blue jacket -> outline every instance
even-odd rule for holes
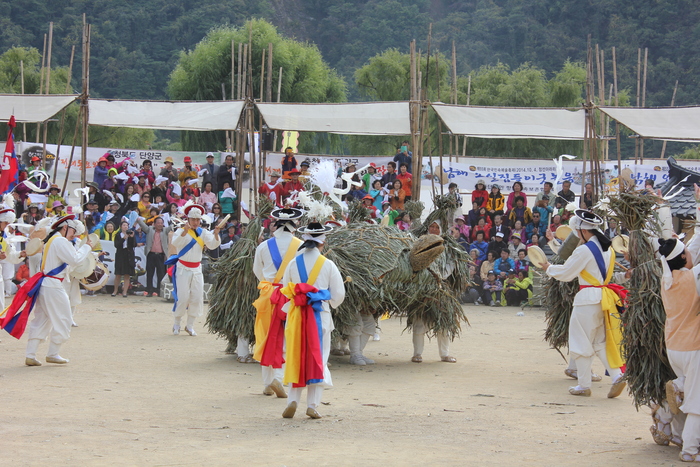
[[[480,242],[479,242],[474,241],[471,245],[471,249],[476,249],[479,251],[478,260],[484,261],[487,257],[488,243],[484,241]]]
[[[409,150],[407,155],[401,152],[396,154],[392,160],[397,163],[396,171],[400,174],[400,164],[407,164],[407,172],[412,173],[412,152]]]
[[[537,226],[532,222],[526,225],[525,232],[526,230],[526,238],[523,242],[528,244],[536,228],[539,230],[538,236],[541,237],[546,234],[546,221],[540,220]]]
[[[511,269],[515,270],[515,264],[513,260],[509,258],[505,261],[502,260],[502,258],[499,258],[495,261],[494,265],[494,269],[497,271],[503,271],[507,272]]]
[[[94,170],[93,181],[94,182],[99,186],[97,187],[102,187],[103,183],[108,177],[108,169],[107,167],[103,168],[98,165],[97,165]]]

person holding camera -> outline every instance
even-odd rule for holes
[[[130,281],[130,277],[135,274],[135,252],[136,242],[134,232],[129,226],[128,222],[125,220],[120,223],[120,232],[114,237],[114,244],[116,248],[114,270],[115,277],[114,282],[114,290],[111,297],[116,297],[121,279],[125,281],[122,289],[122,296],[126,297],[129,289]]]

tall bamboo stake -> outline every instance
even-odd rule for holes
[[[621,192],[623,187],[622,180],[619,175],[621,170],[621,152],[620,129],[619,123],[616,119],[615,123],[616,129],[616,145],[618,168],[618,172],[619,192]],[[616,49],[614,46],[612,49],[613,71],[613,81],[615,102],[615,106],[618,107],[619,105],[618,86],[617,76],[616,55]]]
[[[641,48],[638,48],[638,55],[637,78],[637,84],[636,103],[636,107],[640,107],[641,78]],[[639,154],[639,138],[635,138],[635,166],[638,162]]]
[[[21,60],[20,63],[21,85],[21,92],[24,96],[25,92],[25,88],[24,71],[23,60]],[[27,140],[26,123],[23,123],[23,141],[26,142]]]
[[[50,81],[51,65],[52,51],[53,29],[53,22],[49,22],[49,27],[48,52],[47,62],[46,79],[46,83],[45,94],[48,95],[50,94]],[[42,161],[42,165],[43,167],[46,160],[47,150],[48,120],[44,123],[43,132]]]
[[[457,103],[457,80],[456,49],[455,42],[453,39],[452,44],[452,90],[451,103],[456,106]],[[450,139],[450,153],[449,158],[450,164],[452,161],[452,156],[457,153],[458,138],[455,134]]]
[[[237,100],[242,100],[242,61],[243,47],[243,43],[238,43],[238,50],[237,73]]]
[[[282,81],[283,67],[280,67],[279,70],[278,82],[277,93],[277,103],[281,102],[281,91]],[[273,152],[277,152],[277,141],[278,133],[275,129],[273,139]],[[263,176],[261,183],[265,180],[266,170],[266,160],[265,160]]]
[[[272,90],[273,52],[273,44],[268,42],[268,52],[267,56],[268,60],[267,65],[267,71],[266,92],[266,102],[272,102]]]
[[[82,125],[83,113],[83,106],[81,105],[79,109],[79,113],[77,117],[75,127],[70,154],[67,165],[66,172],[61,192],[65,193],[67,187],[70,171],[74,157],[75,150],[77,141],[78,133]]]
[[[63,140],[64,125],[65,123],[66,107],[61,112],[60,125],[59,130],[59,134],[57,144],[57,149],[55,157],[54,164],[53,182],[56,183],[57,175],[57,169],[60,159],[60,151]],[[73,45],[71,51],[71,55],[69,63],[69,70],[65,93],[68,94],[72,88],[70,86],[72,78],[72,71],[74,59],[75,49],[75,45]]]
[[[44,94],[43,90],[45,73],[46,52],[47,44],[47,34],[44,34],[44,39],[42,55],[42,61],[40,73],[40,83],[39,94]],[[37,143],[40,142],[41,128],[41,123],[37,123],[35,139]],[[42,160],[42,167],[44,167],[43,162],[43,157]]]
[[[418,81],[416,66],[416,42],[415,39],[410,42],[410,86],[409,117],[411,136],[411,143],[414,154],[412,162],[412,172],[414,175],[414,182],[421,172],[419,157],[418,129],[419,125],[418,119],[420,110],[417,93]],[[417,191],[416,201],[420,199],[420,187]],[[412,191],[417,185],[412,182]]]
[[[265,61],[267,49],[262,49],[261,67],[260,82],[260,101],[262,102],[264,97],[265,85],[264,87],[265,81],[265,75],[266,59]]]
[[[443,143],[442,126],[442,122],[438,115],[438,155],[440,167],[441,171],[442,171],[444,167],[443,154]],[[435,62],[436,66],[437,100],[440,101],[440,84],[439,61],[439,54],[436,54]],[[442,177],[440,177],[440,194],[444,196],[444,185],[442,182]],[[429,153],[432,154],[431,149]]]
[[[91,25],[86,23],[86,17],[84,13],[84,39],[83,82],[83,89],[81,101],[83,108],[83,126],[82,143],[81,166],[81,186],[85,186],[86,182],[86,171],[88,144],[89,118],[89,109],[88,105],[89,91],[89,71],[90,49],[90,45]]]
[[[670,107],[674,107],[676,94],[677,93],[678,85],[678,80],[676,80],[672,97],[671,103]],[[660,158],[664,160],[666,148],[667,142],[665,139],[662,144],[662,149]]]
[[[645,107],[646,88],[647,78],[648,51],[648,48],[645,48],[644,55],[644,65],[643,76],[642,99],[642,107]],[[644,138],[640,137],[640,153],[639,151],[640,159],[640,164],[643,163],[644,155],[644,145],[645,141]]]

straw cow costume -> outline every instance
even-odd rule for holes
[[[0,326],[16,338],[20,338],[25,329],[29,314],[34,310],[34,317],[29,327],[29,339],[26,351],[25,365],[30,366],[41,366],[36,356],[39,345],[48,335],[50,341],[46,362],[64,364],[69,361],[59,355],[60,347],[69,339],[71,326],[71,304],[63,282],[69,272],[69,268],[76,266],[90,254],[92,246],[89,241],[77,250],[71,242],[77,228],[77,222],[74,215],[67,215],[59,218],[52,224],[51,231],[45,240],[40,271],[19,289],[5,316],[0,322]]]
[[[545,263],[543,267],[549,276],[561,281],[567,282],[578,278],[580,289],[575,297],[569,327],[569,347],[572,359],[575,359],[577,369],[578,385],[569,389],[571,395],[591,396],[591,365],[595,354],[602,361],[612,380],[612,386],[608,394],[609,399],[620,395],[625,386],[625,382],[621,381],[623,361],[620,345],[622,337],[622,329],[617,307],[621,305],[621,300],[627,293],[621,286],[609,283],[613,277],[614,259],[614,250],[610,248],[611,242],[599,229],[604,221],[598,216],[586,210],[577,210],[569,225],[584,243],[576,248],[572,254],[563,265],[552,265]],[[624,274],[615,276],[619,280],[624,280]]]
[[[300,248],[304,251],[289,263],[284,275],[282,292],[290,301],[283,306],[288,315],[285,330],[286,354],[286,365],[284,373],[284,384],[290,384],[289,403],[283,413],[283,418],[292,418],[300,401],[303,387],[307,387],[307,408],[306,415],[315,419],[322,418],[317,409],[321,401],[323,389],[332,387],[331,375],[327,365],[331,346],[331,333],[333,329],[333,321],[330,311],[331,307],[336,308],[342,304],[345,298],[345,289],[342,277],[336,265],[321,254],[326,235],[333,228],[314,222],[299,230],[304,241]]]
[[[220,245],[219,228],[210,231],[200,227],[202,217],[206,211],[202,205],[192,204],[184,207],[184,213],[187,217],[187,222],[174,233],[171,244],[178,252],[169,258],[165,264],[173,267],[172,275],[173,289],[173,295],[175,300],[173,334],[179,335],[182,317],[187,315],[187,323],[184,330],[191,336],[196,336],[193,326],[196,318],[203,314],[204,282],[201,264],[204,248],[215,249]]]
[[[281,310],[281,306],[288,300],[280,291],[282,278],[287,266],[295,256],[301,244],[300,240],[294,237],[296,226],[295,221],[303,216],[303,211],[296,209],[275,209],[270,215],[276,220],[273,237],[260,244],[256,250],[253,265],[253,271],[260,282],[258,286],[261,296],[252,304],[256,308],[255,335],[255,348],[254,359],[262,363],[262,373],[265,395],[275,394],[279,397],[283,398],[287,397],[282,384],[284,373],[282,364],[270,362],[269,366],[261,362],[268,363],[263,357],[267,353],[271,355],[273,348],[277,348],[279,352],[283,345],[285,313]],[[268,342],[271,348],[266,352]]]

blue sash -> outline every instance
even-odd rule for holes
[[[279,248],[276,241],[276,238],[271,238],[267,243],[268,247],[271,257],[276,269],[279,270],[282,263],[283,259],[280,253]]]
[[[596,261],[598,267],[601,273],[601,277],[603,278],[603,282],[605,281],[607,274],[607,269],[602,253],[595,243],[589,241],[584,244],[590,251],[594,257]]]
[[[172,276],[173,291],[172,293],[174,300],[174,305],[172,311],[174,312],[177,306],[178,299],[177,292],[176,273],[178,260],[183,256],[190,251],[197,242],[194,237],[185,247],[176,254],[172,255],[163,263],[167,266],[173,265]],[[195,232],[196,232],[197,236],[200,236],[202,232],[202,228],[197,228]]]

